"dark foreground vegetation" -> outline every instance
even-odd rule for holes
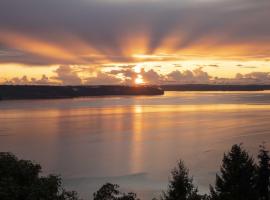
[[[96,96],[120,95],[163,95],[164,91],[158,87],[150,86],[46,86],[24,85],[26,86],[20,85],[0,85],[0,100],[21,99],[46,99],[69,98],[83,97]]]
[[[216,180],[214,185],[210,186],[210,190],[209,194],[202,195],[198,193],[197,187],[193,184],[193,180],[183,162],[179,161],[177,165],[172,171],[168,187],[158,199],[163,200],[269,200],[270,174],[270,158],[268,152],[263,145],[260,147],[256,161],[249,155],[247,151],[243,149],[241,145],[234,145],[229,152],[224,154],[220,171],[216,176]],[[62,186],[60,177],[55,175],[41,176],[41,166],[30,161],[24,160],[20,160],[10,153],[0,153],[0,200],[79,200],[77,193],[73,191],[66,191]],[[89,199],[100,200],[138,200],[136,193],[124,193],[119,190],[119,186],[111,183],[106,183]]]

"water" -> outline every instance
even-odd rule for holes
[[[229,150],[232,144],[243,142],[245,147],[254,155],[262,141],[270,142],[270,92],[166,92],[165,96],[129,97],[111,97],[47,100],[0,101],[0,151],[9,151],[21,158],[33,160],[42,165],[44,174],[52,173],[63,175],[65,188],[77,190],[82,197],[89,199],[92,195],[103,183],[110,182],[117,183],[124,190],[137,192],[142,199],[150,199],[159,195],[161,190],[166,190],[170,171],[176,164],[177,160],[183,159],[188,167],[202,193],[207,192],[209,184],[213,182],[222,158],[223,152]]]

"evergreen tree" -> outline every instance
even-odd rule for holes
[[[241,145],[233,145],[230,152],[228,154],[224,154],[223,162],[220,171],[220,176],[217,174],[216,179],[215,187],[210,186],[211,198],[213,200],[257,200],[258,198],[257,192],[255,186],[256,166],[253,159],[249,155],[246,151],[242,149]]]
[[[269,200],[269,189],[270,181],[269,183],[270,173],[270,160],[269,151],[267,151],[264,145],[261,145],[260,148],[258,156],[259,163],[258,166],[258,177],[257,188],[259,192],[259,194],[260,200]]]
[[[193,178],[189,176],[189,170],[187,169],[182,161],[179,161],[177,166],[176,168],[172,170],[171,174],[172,178],[169,182],[169,185],[167,191],[163,193],[162,200],[199,200],[202,198],[199,194],[198,196],[198,191],[196,187],[193,184]]]

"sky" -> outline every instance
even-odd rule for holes
[[[264,0],[45,0],[0,0],[0,84],[38,84],[89,85],[112,84],[174,84],[197,83],[220,84],[270,84],[270,0]]]

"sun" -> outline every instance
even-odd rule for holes
[[[141,73],[142,68],[139,63],[138,65],[134,66],[133,71],[134,69],[134,72],[138,74]]]
[[[139,85],[144,84],[144,81],[142,75],[137,75],[136,79],[135,80],[135,84]]]
[[[137,65],[133,68],[134,71],[137,75],[134,82],[135,82],[135,84],[139,85],[144,84],[143,76],[140,74],[142,71],[142,66],[139,64]]]

